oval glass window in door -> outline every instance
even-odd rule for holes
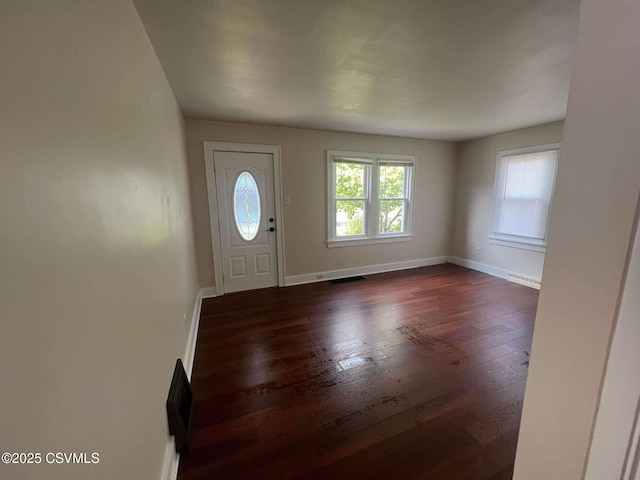
[[[244,240],[251,241],[256,237],[260,223],[261,213],[261,206],[260,195],[256,181],[252,174],[247,171],[242,171],[238,177],[235,184],[233,196],[234,200],[234,216],[237,228],[240,234]]]

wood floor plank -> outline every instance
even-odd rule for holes
[[[507,479],[512,475],[538,291],[458,266],[449,264],[370,276],[364,281],[336,284],[320,283],[227,295],[203,301],[192,380],[195,402],[190,451],[180,459],[179,480],[230,478],[291,479],[372,478],[496,480]]]

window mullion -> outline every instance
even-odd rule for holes
[[[379,172],[378,161],[376,160],[371,168],[371,180],[370,202],[371,208],[368,216],[369,220],[368,237],[374,237],[378,236],[378,231],[379,227],[378,223],[379,209]]]

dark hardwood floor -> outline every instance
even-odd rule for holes
[[[511,480],[538,291],[451,264],[437,266],[369,276],[366,280],[338,284],[320,283],[230,295],[204,300],[192,380],[195,403],[190,452],[180,458],[179,479],[381,479],[418,479]]]

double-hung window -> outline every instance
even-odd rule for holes
[[[493,210],[489,242],[492,243],[544,252],[546,248],[548,223],[558,161],[560,144],[553,144],[522,149],[498,152]]]
[[[337,151],[327,151],[329,196],[328,200],[328,243],[329,247],[412,240],[412,200],[415,160],[414,156]]]

